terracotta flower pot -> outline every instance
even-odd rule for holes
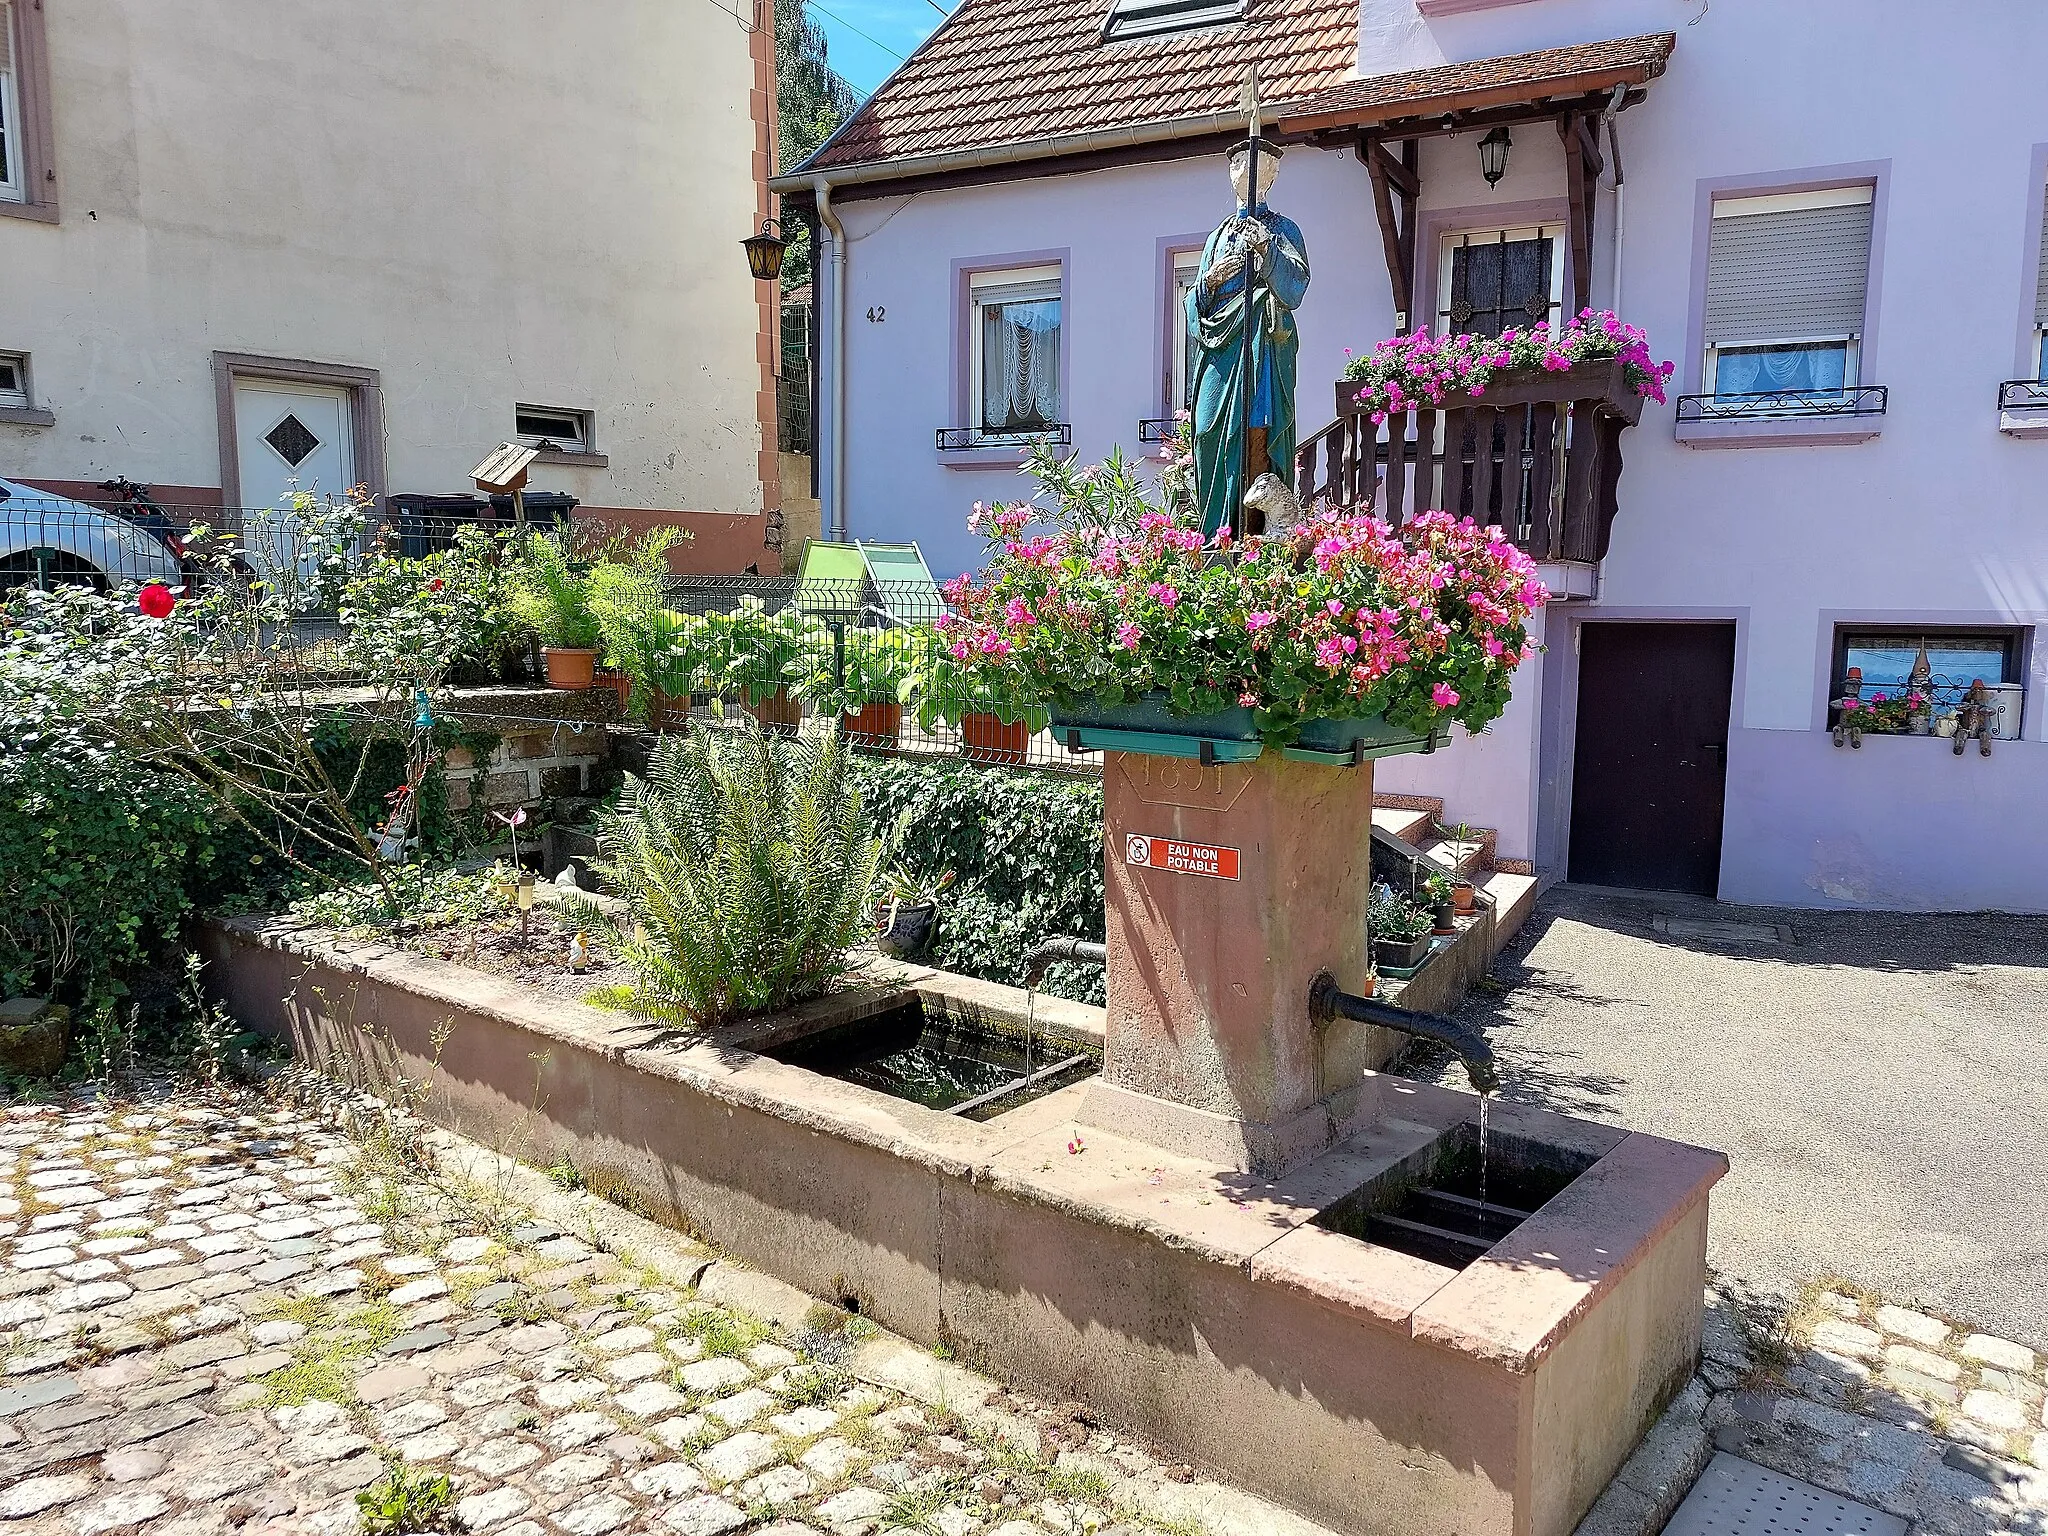
[[[1452,893],[1455,910],[1461,914],[1471,914],[1476,908],[1476,892],[1473,883],[1468,880],[1459,880],[1453,883]]]
[[[893,750],[897,747],[901,727],[902,705],[892,701],[867,701],[858,711],[841,713],[841,732],[861,746],[883,750]]]
[[[610,689],[616,697],[619,709],[623,713],[628,705],[632,689],[631,677],[621,671],[606,669],[598,672],[595,679],[595,686]]]
[[[595,682],[597,651],[593,649],[543,647],[547,686],[565,690],[581,690],[590,688]]]
[[[970,761],[995,764],[1020,765],[1025,762],[1030,732],[1025,722],[1004,723],[994,714],[967,714],[960,723],[965,743],[965,755]]]
[[[745,706],[767,732],[788,735],[796,735],[803,715],[801,701],[790,696],[785,687]]]

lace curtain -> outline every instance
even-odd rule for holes
[[[1715,391],[1717,395],[1749,395],[1776,391],[1835,392],[1844,388],[1846,369],[1846,349],[1840,342],[1808,345],[1720,350],[1716,368]]]
[[[1060,421],[1060,301],[1056,298],[985,303],[981,307],[983,333],[982,430],[986,432],[1021,432],[1047,429]]]

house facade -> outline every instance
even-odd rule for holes
[[[1473,412],[1455,448],[1442,418],[1361,462],[1383,512],[1434,465],[1428,496],[1502,522],[1540,558],[1554,597],[1508,713],[1483,735],[1377,766],[1381,793],[1442,800],[1448,819],[1496,829],[1499,860],[1541,876],[1795,906],[2048,911],[2048,760],[2048,450],[2042,343],[2048,316],[2048,112],[2028,76],[2048,45],[2048,14],[2018,0],[1929,12],[1904,0],[1305,0],[968,0],[829,144],[775,189],[821,228],[817,426],[824,523],[853,537],[916,538],[942,576],[978,559],[962,519],[971,503],[1020,496],[1019,442],[1047,431],[1087,459],[1136,450],[1185,399],[1178,299],[1203,236],[1233,210],[1222,150],[1245,132],[1235,107],[1245,67],[1255,59],[1283,159],[1270,203],[1302,227],[1313,277],[1298,319],[1301,436],[1332,426],[1344,357],[1409,328],[1487,331],[1611,307],[1677,365],[1669,396],[1608,437],[1596,470],[1592,401]],[[1900,691],[1924,645],[1941,713],[1982,678],[1996,710],[1991,751],[1931,735],[1834,736],[1855,667],[1866,698]],[[1001,88],[961,90],[975,70]]]
[[[620,0],[566,14],[537,0],[447,0],[431,5],[238,0],[194,8],[137,0],[0,0],[0,477],[98,501],[109,478],[146,482],[171,510],[270,506],[289,480],[325,492],[360,483],[386,498],[470,492],[469,469],[506,439],[547,444],[530,487],[574,496],[580,513],[620,524],[685,523],[696,568],[724,571],[778,558],[772,284],[753,280],[737,243],[765,217],[774,103],[772,17],[708,0]]]

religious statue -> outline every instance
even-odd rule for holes
[[[1214,231],[1204,246],[1197,280],[1187,299],[1187,326],[1196,357],[1193,416],[1196,488],[1205,534],[1213,538],[1221,528],[1259,533],[1259,508],[1244,511],[1247,490],[1265,473],[1291,484],[1296,440],[1295,392],[1298,339],[1293,313],[1305,294],[1310,277],[1302,233],[1292,221],[1271,211],[1265,203],[1282,151],[1254,136],[1233,147],[1228,160],[1238,211]]]

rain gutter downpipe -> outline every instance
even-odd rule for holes
[[[846,447],[845,442],[845,384],[847,237],[843,226],[831,205],[832,183],[824,174],[815,175],[810,183],[819,220],[831,236],[830,291],[832,297],[830,378],[827,390],[830,458],[822,484],[829,497],[828,538],[842,544],[847,538],[845,488]]]
[[[830,284],[833,308],[830,325],[831,363],[828,379],[821,381],[823,412],[830,426],[831,463],[821,467],[820,488],[826,502],[828,536],[837,543],[847,540],[846,469],[846,368],[848,237],[831,204],[833,190],[874,183],[1045,159],[1102,149],[1141,146],[1229,131],[1243,123],[1238,114],[1224,112],[1079,132],[1014,143],[848,165],[828,172],[809,170],[809,162],[768,181],[770,191],[779,195],[811,193],[820,223],[831,238]],[[809,157],[814,161],[829,148],[854,119],[850,118]]]

